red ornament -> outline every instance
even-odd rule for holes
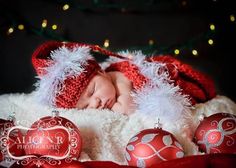
[[[225,113],[217,113],[205,118],[204,119],[199,125],[197,128],[195,133],[194,140],[197,144],[199,147],[200,151],[202,151],[208,153],[236,153],[236,116],[231,114]]]
[[[12,118],[9,120],[0,119],[0,148],[2,155],[2,161],[7,155],[9,158],[9,154],[10,154],[15,157],[19,156],[23,156],[25,154],[24,149],[19,147],[20,144],[16,143],[19,141],[24,138],[19,128],[12,128],[15,127],[14,120],[14,118]]]
[[[45,157],[50,157],[56,159],[62,159],[66,158],[73,159],[77,159],[81,153],[82,145],[82,141],[79,130],[76,125],[67,119],[59,116],[57,112],[55,116],[50,116],[44,117],[35,122],[28,131],[25,139],[26,143],[25,147],[25,151],[27,155],[31,155],[31,154],[44,156]]]
[[[183,149],[179,142],[176,139],[172,134],[159,128],[155,128],[153,129],[147,129],[140,132],[130,139],[130,140],[126,147],[125,157],[128,163],[128,165],[132,166],[143,167],[148,167],[157,163],[164,161],[183,157],[184,155]]]

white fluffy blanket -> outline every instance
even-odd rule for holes
[[[83,144],[82,153],[79,160],[83,161],[92,160],[109,160],[121,164],[125,164],[124,153],[125,148],[130,138],[131,138],[138,132],[147,128],[153,128],[156,121],[156,119],[141,116],[140,113],[135,113],[129,116],[127,116],[107,110],[82,110],[70,109],[72,110],[59,109],[61,116],[67,118],[77,125],[81,133]],[[213,99],[203,104],[199,104],[195,105],[195,109],[192,110],[192,117],[188,119],[190,124],[184,123],[163,123],[163,129],[164,129],[172,133],[177,138],[184,148],[185,152],[185,155],[190,155],[199,154],[197,147],[191,140],[193,134],[203,114],[207,116],[215,113],[224,112],[234,114],[236,114],[236,104],[228,98],[224,96],[218,96]],[[32,94],[25,94],[6,94],[0,96],[0,118],[6,119],[12,112],[16,112],[16,120],[26,120],[29,122],[25,126],[29,126],[39,118],[51,115],[52,109],[36,104],[32,98]]]

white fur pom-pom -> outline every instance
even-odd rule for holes
[[[188,99],[185,95],[181,94],[179,87],[169,84],[165,83],[165,84],[157,86],[154,87],[150,85],[146,85],[141,91],[138,91],[132,94],[135,104],[137,104],[137,112],[141,113],[147,116],[154,118],[159,118],[161,122],[161,123],[168,122],[176,122],[186,117],[187,118],[190,114],[190,107],[191,105]]]

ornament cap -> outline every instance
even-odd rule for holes
[[[8,120],[14,123],[16,122],[16,118],[15,117],[16,113],[14,112],[13,112],[8,116],[7,120]]]
[[[200,121],[202,121],[207,117],[206,114],[202,113],[201,113],[198,118],[199,118]]]
[[[53,110],[52,113],[52,117],[59,117],[59,111],[55,110]]]
[[[158,120],[155,124],[154,128],[157,129],[162,129],[162,124],[160,122],[160,118],[158,118]]]

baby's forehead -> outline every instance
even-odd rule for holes
[[[81,109],[83,108],[87,101],[87,96],[86,98],[85,94],[81,93],[83,94],[80,96],[76,106]]]
[[[91,80],[89,83],[83,91],[80,97],[81,100],[85,98],[86,97],[88,93],[90,88],[92,88],[89,86],[91,86],[93,82]]]

